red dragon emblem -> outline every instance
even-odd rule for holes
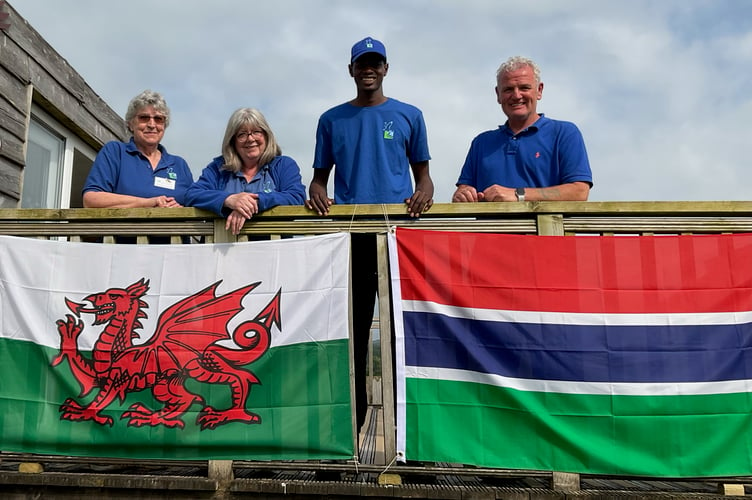
[[[193,404],[203,405],[196,422],[202,430],[211,429],[229,422],[260,423],[262,418],[246,409],[251,386],[261,382],[254,374],[242,367],[260,358],[269,349],[272,326],[281,329],[280,306],[281,288],[255,319],[241,323],[230,335],[227,323],[243,309],[241,303],[245,296],[261,283],[257,282],[220,296],[215,293],[220,281],[172,305],[161,313],[154,335],[143,344],[133,344],[140,337],[136,330],[143,327],[140,320],[148,317],[144,311],[149,305],[141,299],[149,289],[149,282],[143,278],[124,289],[114,288],[87,296],[84,300],[91,305],[77,303],[66,298],[66,305],[73,313],[56,322],[61,339],[60,353],[50,362],[53,367],[68,359],[72,373],[81,386],[80,398],[98,389],[92,401],[85,405],[69,397],[60,407],[61,419],[76,421],[91,420],[101,425],[113,425],[113,418],[100,413],[117,399],[122,402],[127,394],[151,388],[154,398],[164,406],[156,411],[136,402],[120,416],[128,421],[129,426],[164,426],[184,428],[182,417]],[[233,405],[228,409],[217,409],[207,405],[202,397],[189,391],[184,384],[190,378],[206,383],[230,385]],[[94,345],[90,360],[79,351],[78,340],[84,328],[81,313],[94,314],[94,325],[106,325]],[[240,348],[233,348],[217,343],[231,339]]]

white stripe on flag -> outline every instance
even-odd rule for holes
[[[407,378],[475,383],[523,391],[571,394],[641,396],[704,395],[752,392],[752,379],[711,382],[687,383],[634,383],[580,382],[513,378],[497,375],[463,370],[440,368],[407,366],[404,373]]]
[[[667,313],[645,314],[582,313],[527,311],[520,311],[457,307],[426,301],[414,301],[406,300],[401,303],[404,312],[413,312],[432,313],[462,319],[497,322],[574,325],[613,326],[681,326],[704,325],[725,325],[744,324],[752,322],[752,311],[713,313]]]
[[[111,245],[50,241],[4,236],[0,236],[0,337],[29,341],[55,348],[61,343],[54,323],[70,313],[64,298],[83,303],[85,296],[112,288],[125,288],[143,278],[150,281],[146,297],[148,319],[142,320],[141,341],[145,341],[154,333],[159,314],[172,304],[221,280],[216,294],[222,295],[256,282],[261,283],[243,299],[244,310],[230,322],[229,327],[253,317],[264,308],[281,288],[281,331],[273,334],[272,346],[347,338],[349,235],[342,233],[322,236],[242,243],[203,245]],[[87,326],[78,343],[82,350],[90,349],[102,329]],[[87,322],[92,317],[81,317]]]

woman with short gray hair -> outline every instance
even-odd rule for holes
[[[85,207],[102,208],[183,207],[185,190],[193,183],[193,176],[186,161],[180,156],[169,154],[161,143],[166,129],[170,122],[170,111],[162,95],[150,90],[145,90],[130,101],[125,117],[128,130],[132,134],[129,142],[112,141],[104,145],[97,155],[83,189],[83,202]]]

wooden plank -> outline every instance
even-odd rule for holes
[[[254,217],[249,223],[282,220],[290,224],[302,221],[322,222],[370,220],[379,231],[384,231],[384,216],[388,216],[391,223],[398,223],[407,227],[429,221],[444,220],[448,225],[455,219],[461,222],[481,221],[490,224],[501,221],[512,223],[532,221],[534,227],[537,214],[562,214],[565,225],[574,221],[598,223],[606,218],[613,221],[633,221],[641,216],[645,221],[684,220],[702,222],[724,218],[729,221],[752,219],[752,202],[735,201],[731,202],[675,202],[670,204],[676,211],[667,215],[663,209],[663,202],[565,202],[551,202],[547,205],[539,204],[539,209],[535,212],[516,206],[525,204],[506,204],[510,209],[494,213],[487,210],[490,203],[435,204],[427,215],[415,220],[405,216],[403,204],[381,205],[333,205],[327,217],[322,217],[302,206],[278,206]],[[0,219],[55,219],[62,220],[107,218],[114,219],[137,218],[171,218],[202,217],[213,220],[217,216],[210,212],[192,208],[158,209],[80,209],[65,210],[51,209],[35,211],[0,212]],[[311,234],[319,233],[314,230]]]
[[[33,64],[29,64],[29,81],[39,88],[44,88],[44,97],[57,104],[56,97],[63,93],[70,97],[73,101],[67,109],[61,109],[66,116],[80,118],[87,114],[96,118],[103,131],[107,130],[113,136],[120,136],[122,127],[122,118],[103,101],[84,80],[52,46],[22,17],[11,6],[10,13],[14,20],[13,25],[5,32],[5,36],[16,44],[24,52],[28,55]],[[94,138],[99,136],[94,129],[87,130]],[[57,93],[47,93],[53,88]],[[78,111],[72,104],[79,105]]]
[[[720,483],[719,486],[719,493],[725,496],[745,496],[745,488],[743,484],[736,484]]]
[[[387,234],[377,234],[378,275],[378,299],[380,334],[382,376],[381,380],[383,412],[384,454],[387,462],[397,456],[396,439],[396,418],[394,386],[394,373],[395,367],[392,352],[392,324],[391,319],[392,315],[390,293],[390,280],[387,243]]]
[[[20,473],[35,474],[39,474],[44,472],[44,467],[41,463],[37,462],[23,462],[18,465],[18,470]]]
[[[598,233],[603,232],[627,234],[666,233],[672,234],[691,233],[752,232],[752,217],[744,216],[732,217],[727,215],[716,217],[649,217],[644,215],[632,217],[577,217],[565,218],[563,222],[566,231],[578,233]]]
[[[5,164],[12,164],[17,168],[21,167],[25,165],[25,150],[24,145],[25,139],[20,139],[14,135],[9,133],[4,133],[2,138],[0,138],[2,142],[0,145],[0,159],[4,160]],[[9,188],[16,190],[20,189],[20,184],[12,186],[5,186],[6,189]],[[0,164],[0,168],[4,167],[4,165]]]
[[[213,241],[216,243],[229,243],[237,241],[237,238],[229,231],[225,229],[225,222],[224,218],[218,218],[214,220]]]
[[[232,481],[234,479],[233,468],[233,460],[208,460],[208,475],[209,479],[215,480],[220,483],[224,483]]]
[[[115,139],[125,140],[127,136],[123,119],[113,110],[89,87],[81,76],[15,11],[11,9],[14,22],[12,27],[0,35],[0,45],[2,49],[1,67],[8,76],[0,84],[3,94],[7,96],[13,88],[12,81],[21,86],[34,85],[34,101],[47,110],[57,119],[95,149],[99,149],[105,142]],[[22,99],[8,98],[10,102],[15,103],[18,110],[26,114],[28,109],[24,104]]]
[[[107,235],[130,236],[204,236],[211,235],[212,224],[201,221],[194,221],[176,222],[172,221],[152,222],[147,221],[117,222],[113,221],[98,223],[46,223],[41,224],[0,222],[0,234],[31,237],[38,235],[51,236],[100,236]],[[224,219],[218,219],[223,225]]]
[[[4,6],[5,8],[6,0],[0,0],[0,30],[5,31],[10,27],[9,17],[9,13],[5,11]]]
[[[21,170],[18,165],[10,162],[6,159],[0,156],[0,209],[8,209],[11,207],[16,208],[20,199],[20,186]]]
[[[0,36],[1,43],[0,44],[0,67],[22,86],[26,86],[30,83],[29,64],[29,59],[28,54],[19,47],[12,38],[5,36]]]
[[[425,216],[429,217],[437,213],[471,214],[478,217],[514,213],[564,213],[566,218],[581,214],[638,214],[655,216],[660,215],[679,215],[702,214],[710,215],[725,213],[746,213],[752,216],[752,201],[726,201],[720,200],[695,202],[675,201],[613,202],[533,202],[520,204],[514,203],[436,203]]]
[[[0,136],[0,140],[5,141],[10,134],[20,142],[23,141],[26,135],[26,119],[24,113],[9,104],[11,103],[3,97],[0,97],[0,128],[4,133]],[[3,152],[3,145],[0,141],[0,153],[7,157],[7,152]],[[19,163],[23,163],[23,161],[16,161]],[[0,74],[3,72],[0,69]]]
[[[580,490],[580,475],[575,473],[559,472],[554,471],[552,474],[552,488],[554,491],[565,492],[574,492]]]
[[[549,214],[549,215],[537,215],[538,235],[564,235],[563,215],[557,214],[553,215]]]

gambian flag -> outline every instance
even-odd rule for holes
[[[349,237],[345,234],[233,244],[199,245],[110,245],[48,241],[0,236],[0,449],[7,451],[70,455],[168,459],[345,459],[353,456],[348,330],[348,277]]]
[[[606,236],[534,236],[460,233],[399,229],[390,238],[397,344],[398,447],[410,460],[452,462],[503,468],[671,477],[752,475],[752,235]]]

